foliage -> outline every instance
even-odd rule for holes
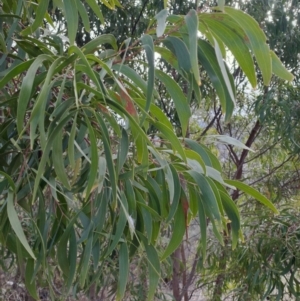
[[[201,69],[207,72],[228,122],[233,112],[235,99],[235,89],[233,79],[225,62],[226,47],[230,50],[253,87],[257,82],[252,55],[254,55],[266,85],[270,83],[272,72],[290,81],[291,77],[266,44],[266,38],[256,22],[250,16],[230,7],[221,7],[206,13],[192,9],[185,15],[169,15],[164,0],[164,9],[151,19],[146,33],[135,39],[128,37],[121,41],[108,32],[76,44],[79,30],[88,32],[96,17],[103,23],[114,21],[104,14],[105,8],[125,10],[117,0],[101,1],[102,7],[94,0],[72,2],[68,0],[28,2],[19,1],[3,1],[0,14],[1,67],[0,96],[1,105],[0,148],[1,200],[0,217],[0,247],[5,259],[0,261],[3,267],[16,259],[28,292],[35,299],[39,299],[36,287],[46,286],[55,300],[55,286],[52,280],[57,276],[64,284],[63,295],[85,291],[94,296],[105,285],[109,294],[119,301],[125,296],[130,267],[141,264],[148,266],[146,286],[147,300],[153,300],[161,274],[161,265],[180,245],[189,222],[198,216],[201,230],[200,250],[205,259],[207,242],[206,237],[208,219],[219,242],[224,243],[221,233],[231,225],[232,248],[236,247],[241,234],[239,213],[226,188],[242,187],[264,204],[277,211],[270,201],[248,186],[223,180],[219,161],[207,147],[188,138],[191,100],[196,99],[200,102]],[[165,98],[174,105],[180,124],[182,137],[176,136],[172,123],[156,103],[162,101],[157,89],[162,84],[166,91]],[[155,54],[159,54],[188,87],[183,91],[171,74],[156,67]],[[165,229],[170,229],[171,236],[164,251],[157,242]],[[111,274],[110,281],[102,275],[117,265],[118,275]],[[154,136],[151,128],[157,129]]]

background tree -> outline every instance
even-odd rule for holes
[[[221,251],[214,242],[211,246],[210,259],[207,264],[200,284],[203,288],[205,281],[210,292],[214,288],[214,300],[225,299],[228,295],[237,300],[260,300],[270,295],[277,299],[292,298],[298,299],[298,261],[291,242],[297,237],[297,209],[298,189],[296,184],[299,180],[297,131],[298,117],[297,113],[298,93],[297,57],[299,52],[299,33],[297,28],[299,5],[297,1],[282,1],[278,2],[248,1],[239,2],[229,1],[229,5],[236,5],[253,15],[265,31],[272,48],[295,74],[295,78],[292,85],[272,77],[270,86],[266,89],[258,72],[258,89],[251,91],[248,81],[240,71],[240,67],[236,67],[233,72],[237,89],[237,104],[235,114],[230,123],[225,123],[221,112],[216,103],[208,111],[207,127],[201,130],[202,134],[213,131],[212,126],[218,134],[225,134],[243,141],[248,146],[254,149],[256,153],[252,153],[247,150],[238,150],[232,146],[220,147],[218,151],[222,158],[223,170],[227,170],[227,176],[239,178],[269,195],[276,204],[278,208],[282,208],[282,214],[275,220],[271,217],[261,208],[253,207],[248,198],[235,192],[231,195],[241,206],[241,213],[244,226],[248,229],[245,244],[240,246],[232,253],[230,243]],[[210,98],[216,99],[215,92],[211,91]],[[203,282],[203,276],[208,278]]]
[[[243,12],[221,5],[217,10],[207,11],[191,9],[186,15],[168,15],[166,8],[153,17],[145,34],[138,33],[136,21],[117,36],[96,31],[114,25],[112,13],[106,15],[105,5],[108,9],[125,10],[117,0],[103,1],[103,7],[93,0],[84,2],[65,0],[24,3],[20,0],[1,3],[1,115],[0,146],[1,202],[0,247],[3,254],[1,264],[4,269],[17,263],[17,276],[25,282],[26,289],[32,298],[38,299],[37,287],[46,287],[53,299],[83,292],[93,299],[99,297],[120,300],[126,297],[130,269],[136,271],[141,267],[140,276],[144,281],[134,292],[150,300],[154,298],[159,280],[165,278],[161,268],[181,243],[190,220],[199,217],[201,236],[198,247],[202,257],[206,257],[208,222],[220,243],[230,243],[236,248],[241,233],[239,212],[226,189],[237,187],[254,196],[272,211],[278,212],[271,202],[256,191],[238,182],[222,179],[220,162],[206,146],[189,139],[190,104],[194,100],[201,101],[200,85],[202,74],[208,74],[228,122],[234,110],[235,90],[233,79],[224,61],[227,47],[231,51],[252,85],[257,84],[252,55],[256,58],[265,85],[269,84],[272,72],[288,80],[293,78],[267,46],[264,35],[255,21]],[[156,104],[164,106],[172,102],[177,124]],[[171,233],[163,250],[160,242],[167,230]],[[155,65],[154,53],[160,54],[165,65]],[[173,288],[175,299],[179,300],[187,295]],[[162,97],[156,89],[162,85],[165,92]],[[224,230],[232,239],[221,237]],[[100,35],[87,34],[91,28]],[[104,24],[97,24],[96,17]],[[149,4],[148,11],[155,8]],[[230,143],[239,144],[235,139]]]

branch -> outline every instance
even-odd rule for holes
[[[252,129],[248,139],[245,145],[250,148],[253,143],[259,134],[261,127],[259,120],[257,120],[253,128]],[[238,163],[239,165],[236,172],[235,177],[235,179],[239,180],[242,176],[243,166],[245,162],[245,160],[249,152],[249,150],[245,149],[242,152],[241,156]]]
[[[137,25],[142,15],[143,11],[144,11],[147,4],[148,4],[149,0],[145,0],[144,4],[136,21],[132,29],[131,33],[132,37],[133,35],[136,30]]]
[[[272,169],[267,175],[265,175],[262,177],[249,184],[251,186],[258,182],[259,182],[267,177],[271,175],[276,171],[279,169],[295,155],[290,155],[287,159],[277,166]]]
[[[215,111],[215,114],[213,118],[201,134],[199,138],[198,137],[197,141],[201,140],[201,139],[207,132],[212,126],[217,118],[218,118],[218,116],[222,114],[221,109],[221,105],[216,113]]]
[[[258,154],[247,161],[243,162],[246,164],[254,160],[262,155],[274,147],[281,139],[279,139],[279,140],[275,142],[264,150]]]

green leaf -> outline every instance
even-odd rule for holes
[[[79,14],[82,20],[85,30],[85,31],[90,32],[90,24],[89,17],[86,10],[84,6],[80,0],[76,0],[76,4],[78,9]]]
[[[75,275],[77,267],[77,244],[75,231],[73,227],[72,227],[70,231],[69,248],[69,255],[68,259],[69,265],[69,270],[68,279],[66,287],[66,288],[67,293],[70,289],[72,285]]]
[[[142,241],[145,249],[146,250],[148,265],[148,273],[149,285],[148,290],[147,301],[151,301],[155,299],[154,298],[155,293],[160,277],[160,263],[158,255],[156,250],[154,246],[150,244],[150,246],[147,242],[146,238],[142,235],[140,235]]]
[[[102,88],[98,79],[94,72],[89,63],[86,55],[76,46],[70,46],[68,50],[69,54],[76,53],[81,60],[83,64],[83,69],[90,78],[94,83],[99,91],[102,91]],[[99,61],[101,62],[100,59]]]
[[[28,243],[23,230],[19,219],[16,211],[14,207],[14,194],[12,191],[8,191],[7,202],[7,213],[10,224],[20,242],[29,254],[33,259],[37,259],[36,258],[31,248]]]
[[[36,283],[34,278],[33,280],[34,268],[34,260],[30,258],[27,261],[25,273],[25,284],[26,288],[32,297],[36,300],[40,299],[39,298],[36,287]]]
[[[189,40],[190,60],[191,64],[193,73],[194,73],[195,78],[198,85],[201,85],[200,75],[199,71],[198,60],[197,52],[198,44],[198,18],[197,13],[196,11],[192,9],[185,17],[185,21],[187,25],[189,36]]]
[[[179,140],[176,136],[174,132],[162,123],[158,122],[155,122],[154,124],[157,129],[159,130],[166,140],[168,142],[170,142],[172,147],[174,151],[174,153],[177,152],[179,153],[182,159],[182,160],[186,162],[186,155],[184,151],[180,141]]]
[[[154,18],[157,20],[157,26],[156,33],[157,37],[161,37],[164,33],[166,26],[166,19],[168,15],[168,11],[166,8],[162,10],[157,14],[156,14]]]
[[[257,83],[253,59],[245,42],[242,35],[241,35],[233,28],[227,25],[226,18],[220,20],[220,14],[205,14],[201,19],[209,28],[213,35],[218,37],[228,48],[232,53],[235,58],[249,80],[253,88],[256,88]]]
[[[109,179],[111,183],[111,185],[113,200],[115,202],[117,198],[117,178],[113,160],[112,156],[111,147],[110,143],[108,130],[103,119],[100,114],[96,114],[96,117],[101,128],[102,132],[102,139],[104,146],[106,162],[109,175]],[[97,149],[96,144],[95,146],[95,152]]]
[[[31,65],[35,60],[36,59],[32,59],[21,63],[16,66],[11,70],[7,73],[5,75],[1,80],[0,83],[0,89],[1,89],[9,82],[15,77],[21,74],[23,73],[21,72],[27,71]]]
[[[164,42],[169,49],[167,41],[168,42],[170,42],[172,46],[172,49],[170,49],[176,56],[178,60],[179,67],[186,72],[191,72],[192,67],[191,63],[192,62],[186,58],[191,56],[190,55],[190,54],[185,43],[180,39],[176,37],[168,36],[164,41]]]
[[[117,44],[117,42],[115,38],[112,34],[105,34],[93,39],[82,47],[82,52],[85,54],[91,54],[95,52],[101,45],[105,44],[109,44],[114,48],[112,49],[117,50],[118,49]]]
[[[190,116],[191,118],[191,113],[189,105],[186,98],[178,84],[169,76],[163,72],[158,70],[156,72],[156,77],[166,86],[167,90],[171,97],[174,102],[177,112],[182,128],[182,134],[185,138],[186,134]]]
[[[79,22],[77,7],[76,2],[75,2],[72,0],[65,0],[63,1],[64,5],[64,14],[66,18],[67,27],[68,31],[68,35],[70,43],[70,45],[74,45],[75,40]]]
[[[207,168],[201,156],[195,151],[188,149],[186,149],[185,152],[187,157],[187,161],[190,168],[201,173],[206,174],[206,168]]]
[[[149,35],[143,35],[142,39],[141,37],[142,44],[146,52],[146,55],[148,63],[148,80],[146,102],[145,111],[148,112],[149,110],[152,99],[154,88],[155,69],[154,66],[154,46],[152,37]],[[144,114],[144,116],[141,120],[141,126],[146,116]]]
[[[70,186],[68,178],[66,172],[63,155],[63,150],[62,146],[63,140],[63,133],[59,132],[54,140],[53,144],[52,155],[53,165],[57,176],[63,184],[67,189],[70,189]]]
[[[174,184],[173,174],[171,170],[170,166],[165,158],[153,148],[152,147],[148,147],[148,148],[155,157],[163,169],[164,173],[165,173],[165,177],[168,184],[169,191],[170,197],[170,202],[172,202],[174,198],[175,193],[175,189]]]
[[[198,203],[197,201],[198,208],[199,220],[201,236],[200,239],[200,244],[202,248],[202,255],[205,261],[206,257],[207,241],[207,221],[205,213],[205,209],[203,203],[203,198],[196,190],[196,194],[198,194]]]
[[[68,293],[72,283],[75,275],[77,259],[77,245],[75,232],[74,227],[74,223],[78,217],[80,210],[69,222],[67,227],[63,233],[61,237],[57,246],[57,261],[63,273],[63,277],[67,280],[66,286],[66,290]]]
[[[17,130],[20,135],[24,128],[23,123],[25,115],[27,111],[27,106],[30,99],[33,87],[33,85],[37,70],[43,61],[47,60],[51,61],[52,59],[50,56],[46,55],[41,55],[36,58],[34,62],[29,65],[31,65],[27,73],[22,82],[22,84],[18,100],[17,117]],[[22,69],[27,65],[23,64]],[[15,68],[21,69],[20,66],[19,66]]]
[[[97,143],[94,131],[88,118],[86,114],[85,118],[88,128],[90,143],[91,160],[88,181],[85,192],[85,199],[88,200],[90,194],[95,182],[97,176],[98,168],[98,152]]]
[[[241,182],[234,180],[225,180],[226,183],[236,187],[238,189],[253,197],[265,206],[272,210],[275,214],[279,214],[279,212],[269,199],[268,199],[255,189]]]
[[[47,160],[49,159],[49,154],[54,140],[59,131],[61,131],[66,122],[67,122],[72,118],[72,114],[70,114],[67,116],[58,123],[53,131],[50,135],[48,139],[45,147],[43,151],[43,153],[38,169],[35,180],[33,192],[33,197],[32,195],[33,200],[35,200],[40,181],[44,172]]]
[[[207,42],[200,39],[198,42],[199,47],[198,48],[199,61],[207,72],[212,83],[219,97],[222,108],[227,114],[229,118],[233,110],[234,104],[231,97],[226,84],[221,70],[216,57],[214,48]],[[232,76],[229,73],[228,76]]]
[[[240,148],[245,149],[249,151],[254,152],[251,148],[248,147],[244,144],[238,140],[232,137],[224,135],[207,135],[206,138],[211,139],[209,138],[215,139],[225,144],[228,144],[236,146]]]
[[[103,15],[96,0],[85,0],[92,9],[93,11],[99,19],[103,25],[105,22]]]
[[[283,65],[280,60],[274,52],[274,51],[271,50],[270,52],[272,61],[272,72],[280,78],[288,81],[292,81],[294,78],[293,74],[288,71]]]
[[[235,204],[231,198],[227,194],[222,191],[219,191],[224,209],[227,215],[230,220],[231,224],[232,240],[232,249],[235,249],[237,244],[240,230],[240,217],[239,212]]]
[[[89,263],[91,255],[92,249],[93,240],[94,236],[91,234],[86,243],[82,256],[81,267],[79,277],[79,286],[83,288],[85,284],[88,272],[89,267]]]
[[[170,241],[163,254],[161,257],[161,261],[165,260],[168,257],[176,250],[181,243],[186,229],[186,223],[184,214],[183,209],[181,205],[177,206],[177,210],[174,218],[174,222],[172,230],[172,235]]]
[[[181,190],[181,186],[178,174],[174,167],[171,164],[170,167],[173,176],[174,188],[174,197],[173,197],[168,216],[166,221],[167,223],[171,221],[173,218],[177,210],[180,198]]]
[[[29,35],[36,31],[39,27],[43,25],[43,20],[47,11],[49,4],[49,0],[44,0],[39,2],[35,15],[34,21],[32,25],[24,29],[21,33],[21,35],[26,36],[24,35]]]
[[[40,143],[42,148],[44,148],[46,143],[45,122],[45,113],[46,103],[45,99],[47,99],[51,89],[55,83],[55,79],[53,79],[53,76],[57,67],[64,59],[63,57],[58,57],[52,64],[48,70],[43,86],[41,89],[31,113],[30,120],[30,146],[32,150],[33,148],[37,126],[39,126],[40,136]]]
[[[269,50],[269,46],[266,43],[266,37],[259,25],[252,17],[241,11],[230,7],[225,7],[224,9],[227,14],[237,23],[239,27],[243,29],[245,33],[244,39],[245,43],[250,44],[250,47],[254,54],[256,58],[258,64],[261,70],[264,82],[266,86],[270,83],[272,72],[272,67],[271,58]]]
[[[203,204],[205,207],[207,215],[215,219],[219,222],[221,221],[221,218],[218,203],[215,195],[209,183],[203,175],[197,172],[193,171],[188,171],[188,172],[193,178],[195,182],[198,186],[202,195],[203,200]]]
[[[119,201],[123,203],[123,206],[120,207],[122,208],[120,211],[119,216],[116,227],[116,230],[114,234],[113,239],[106,253],[106,256],[109,256],[113,250],[114,250],[118,243],[119,243],[124,231],[127,221],[125,210],[127,210],[127,202],[125,194],[122,194],[122,200]]]
[[[13,191],[13,192],[17,192],[16,189],[16,188],[15,184],[13,180],[9,175],[2,171],[0,171],[0,175],[4,176],[7,180],[10,186]]]
[[[214,37],[214,45],[217,61],[219,65],[224,81],[226,85],[227,90],[230,96],[230,99],[227,98],[226,107],[226,112],[225,121],[229,120],[233,112],[233,108],[235,104],[235,94],[232,87],[231,82],[229,78],[227,70],[224,63],[222,54],[218,43],[216,39]]]
[[[119,144],[117,162],[117,174],[119,174],[127,158],[128,153],[129,149],[129,141],[127,133],[125,129],[122,129],[122,137]]]
[[[76,124],[77,116],[77,112],[76,115],[75,114],[74,119],[70,134],[68,141],[68,157],[70,164],[73,169],[75,169],[76,164],[75,161],[75,155],[74,151],[75,145],[74,145],[76,133],[77,123]]]
[[[128,279],[129,269],[129,257],[128,248],[126,243],[122,243],[120,248],[119,255],[119,278],[117,290],[116,300],[123,300],[124,295],[126,291],[126,287]]]

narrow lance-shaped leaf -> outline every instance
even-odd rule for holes
[[[272,210],[274,213],[279,214],[278,210],[276,208],[272,203],[272,202],[259,192],[255,189],[239,181],[233,180],[225,180],[225,182],[248,194],[249,195],[253,196],[254,198],[265,206]]]
[[[33,33],[35,31],[41,26],[43,25],[43,20],[47,11],[49,4],[49,0],[44,0],[39,2],[36,12],[33,24],[22,31],[21,34],[25,36],[25,35],[29,35]]]
[[[102,13],[97,2],[95,1],[97,0],[85,0],[92,9],[93,11],[97,16],[101,22],[103,24],[105,23],[104,18]]]
[[[67,122],[71,119],[73,115],[71,113],[59,122],[53,131],[50,135],[47,141],[45,148],[44,148],[42,157],[39,165],[37,173],[36,171],[36,176],[34,186],[32,199],[35,200],[40,181],[43,175],[47,160],[49,159],[49,154],[55,138],[58,132],[61,131],[66,122]]]
[[[78,9],[79,14],[83,23],[85,30],[85,31],[90,32],[90,22],[88,14],[81,0],[76,0],[76,4]]]
[[[127,77],[139,88],[140,88],[145,95],[147,94],[147,84],[141,76],[133,69],[126,65],[116,64],[115,63],[112,67],[112,69],[122,73],[123,74]],[[153,91],[154,97],[158,98],[159,96],[157,91],[155,90]],[[144,109],[146,105],[146,101],[145,104]]]
[[[227,194],[222,191],[219,191],[224,209],[230,221],[232,236],[232,249],[235,249],[236,245],[237,245],[240,228],[240,216],[237,208],[235,204],[231,198]]]
[[[90,268],[89,263],[90,259],[92,250],[92,245],[94,236],[91,233],[90,236],[87,241],[85,246],[84,251],[82,255],[81,268],[79,276],[79,283],[81,287],[84,287],[85,282],[87,277],[89,266]]]
[[[112,49],[117,50],[117,42],[115,38],[112,34],[104,34],[92,40],[86,44],[82,47],[82,52],[85,54],[91,54],[95,52],[101,45],[105,44],[109,44],[114,48]]]
[[[168,10],[165,8],[156,15],[155,18],[157,21],[157,26],[156,31],[157,37],[161,37],[164,33],[166,26],[166,19],[168,15]]]
[[[59,132],[57,136],[54,141],[53,146],[52,158],[55,171],[57,176],[63,184],[67,189],[70,189],[70,186],[66,172],[64,161],[62,144],[63,142],[63,137],[62,132]]]
[[[21,244],[23,245],[26,250],[33,259],[37,259],[36,258],[31,248],[28,243],[23,230],[19,219],[16,211],[14,207],[14,194],[13,192],[9,190],[8,192],[7,201],[7,213],[10,224],[16,235]]]
[[[97,143],[94,131],[92,127],[88,117],[86,115],[85,118],[88,127],[90,143],[91,151],[91,160],[89,176],[87,185],[85,193],[85,199],[87,200],[91,192],[92,188],[93,187],[97,176],[98,168],[98,154]]]
[[[64,13],[66,18],[68,33],[68,35],[70,42],[71,45],[74,45],[75,40],[79,22],[77,7],[76,2],[72,0],[65,0],[63,1],[64,5]]]
[[[224,14],[216,14],[204,14],[200,16],[200,20],[205,23],[205,25],[209,27],[210,31],[213,35],[218,37],[228,48],[232,53],[234,57],[249,80],[253,88],[256,88],[257,82],[255,71],[255,67],[252,56],[241,34],[233,28],[226,22],[228,17]]]
[[[204,205],[207,213],[210,217],[216,219],[219,223],[221,220],[220,212],[219,210],[218,203],[215,196],[213,191],[208,182],[203,175],[197,172],[193,171],[188,171],[188,172],[194,179],[195,183],[199,186],[201,194],[202,194],[203,202]]]
[[[77,122],[76,124],[77,117],[77,113],[76,113],[69,137],[68,142],[68,157],[70,164],[73,169],[75,169],[75,164],[76,166],[75,159],[75,154],[74,149],[75,145],[74,144],[76,134]]]
[[[34,272],[34,260],[30,258],[27,261],[25,273],[25,284],[26,288],[32,297],[36,300],[40,299],[39,298],[37,292],[35,279],[32,279],[32,276]]]
[[[27,73],[22,82],[22,84],[18,100],[17,117],[17,130],[20,135],[24,128],[23,123],[25,115],[27,110],[27,106],[31,95],[34,81],[37,70],[43,61],[48,60],[52,60],[51,56],[45,55],[41,55],[36,58],[36,59],[31,65]],[[27,66],[24,63],[23,67]]]
[[[72,285],[75,275],[77,267],[77,245],[76,236],[74,228],[72,228],[70,232],[69,247],[69,259],[68,257],[69,265],[69,270],[68,279],[66,287],[66,290],[69,291]]]
[[[178,204],[179,204],[181,187],[179,177],[177,172],[173,166],[171,164],[170,167],[173,176],[174,186],[174,197],[172,201],[167,219],[167,222],[170,222],[174,216],[177,210]]]
[[[125,129],[122,129],[122,137],[119,144],[118,154],[117,161],[117,174],[119,174],[127,158],[129,147],[129,141],[127,133]]]
[[[214,48],[206,41],[200,39],[198,42],[199,45],[198,50],[199,60],[207,72],[220,100],[223,111],[232,112],[233,108],[233,103],[226,84],[215,54]],[[229,73],[228,76],[232,76]],[[231,107],[227,108],[227,105]]]
[[[186,162],[186,156],[182,146],[178,138],[176,137],[175,133],[162,123],[158,122],[157,121],[154,125],[164,136],[166,140],[166,141],[170,142],[172,147],[175,153],[177,151],[180,155],[182,159],[182,160]]]
[[[269,47],[266,43],[266,37],[256,21],[250,16],[243,12],[230,7],[225,7],[224,10],[233,20],[237,22],[238,26],[244,30],[245,33],[244,42],[251,45],[249,45],[255,56],[258,64],[261,70],[264,82],[267,87],[271,79],[272,72],[271,55],[270,57]]]
[[[177,206],[177,211],[174,218],[174,222],[172,231],[173,231],[170,241],[163,254],[161,258],[161,261],[167,258],[168,257],[175,251],[182,241],[186,228],[186,222],[184,213],[183,208],[182,206]]]
[[[140,235],[142,241],[146,251],[148,264],[148,268],[149,278],[148,276],[149,282],[149,286],[147,298],[147,301],[151,301],[154,300],[154,297],[159,280],[161,276],[160,275],[160,263],[159,258],[157,252],[155,248],[152,244],[148,244],[147,240],[146,239],[143,235]]]
[[[174,198],[175,190],[174,184],[173,174],[169,165],[166,159],[161,156],[154,148],[150,147],[148,147],[148,148],[155,157],[163,169],[165,174],[166,182],[167,180],[169,190],[170,198],[170,202],[172,202]]]
[[[0,89],[1,89],[9,82],[15,77],[21,74],[22,74],[22,72],[29,70],[29,69],[31,65],[35,60],[36,59],[33,59],[26,61],[19,64],[13,68],[7,73],[5,75],[1,80],[0,83]]]
[[[30,117],[30,145],[32,150],[35,138],[35,133],[38,125],[40,132],[40,143],[42,148],[44,148],[46,143],[46,135],[44,126],[46,101],[45,102],[52,87],[55,83],[55,79],[53,79],[53,76],[57,67],[64,59],[60,57],[53,62],[48,71],[45,81],[37,98]]]
[[[288,81],[292,81],[294,78],[293,74],[288,71],[283,65],[280,60],[274,52],[274,51],[271,50],[270,52],[272,61],[272,70],[274,74],[278,76],[278,77]]]
[[[221,72],[228,92],[230,97],[226,99],[226,110],[225,121],[229,121],[230,118],[233,112],[233,110],[235,103],[235,97],[234,92],[231,85],[226,67],[225,66],[219,45],[216,39],[214,38],[213,37],[214,42],[214,46],[216,55],[217,61],[220,67]]]
[[[157,70],[156,75],[156,76],[159,80],[163,82],[166,87],[168,92],[172,98],[174,102],[177,112],[182,128],[182,133],[183,137],[185,137],[187,130],[188,125],[191,114],[190,107],[185,96],[182,91],[182,90],[176,82],[169,76],[163,72]]]
[[[123,192],[122,195],[120,199],[119,198],[119,202],[122,202],[122,204],[119,215],[118,214],[118,219],[116,227],[116,232],[115,230],[114,236],[110,245],[106,253],[106,256],[110,255],[120,241],[120,240],[122,236],[128,219],[127,218],[128,214],[127,210],[128,210],[127,200],[125,195]]]
[[[123,300],[124,295],[126,290],[127,280],[128,282],[129,266],[129,257],[128,248],[126,243],[122,243],[120,248],[119,255],[119,278],[117,290],[117,301],[119,300]]]
[[[198,18],[197,13],[196,11],[192,9],[185,17],[185,21],[187,25],[189,36],[189,41],[190,59],[192,68],[196,81],[198,85],[201,85],[200,75],[199,71],[198,60],[197,52],[198,44]]]
[[[111,186],[113,197],[113,201],[116,201],[117,197],[117,179],[113,161],[112,156],[110,143],[108,130],[104,121],[100,114],[96,114],[96,117],[98,121],[102,131],[102,138],[104,146],[105,154],[107,165],[108,171],[110,178]]]
[[[146,52],[146,55],[148,63],[148,78],[147,93],[146,100],[147,98],[145,110],[147,113],[149,110],[152,99],[154,87],[154,79],[155,75],[154,60],[154,46],[152,37],[149,35],[144,35],[141,39],[144,48]],[[144,115],[141,120],[142,125],[144,121],[146,116]]]
[[[2,171],[0,171],[0,175],[4,176],[8,182],[10,186],[10,187],[14,193],[15,191],[16,193],[16,187],[14,182],[12,178],[6,173]],[[3,181],[2,178],[1,181]]]
[[[206,136],[209,140],[210,138],[215,139],[225,144],[228,144],[239,147],[240,148],[245,149],[249,151],[254,152],[251,148],[248,147],[244,144],[238,140],[232,137],[224,135],[208,135]]]
[[[203,199],[199,192],[194,188],[196,194],[198,194],[198,203],[197,201],[198,208],[198,212],[200,228],[201,237],[200,238],[200,244],[202,248],[202,254],[205,261],[206,257],[207,241],[207,223],[205,211],[203,203]]]
[[[180,39],[176,37],[169,36],[168,38],[164,40],[164,42],[168,48],[172,48],[170,50],[175,53],[178,60],[179,67],[186,72],[190,72],[192,68],[191,61],[191,60],[186,59],[191,56],[190,55],[189,51],[187,48],[186,44]],[[166,42],[170,42],[172,46],[173,47],[167,45],[169,44]]]

